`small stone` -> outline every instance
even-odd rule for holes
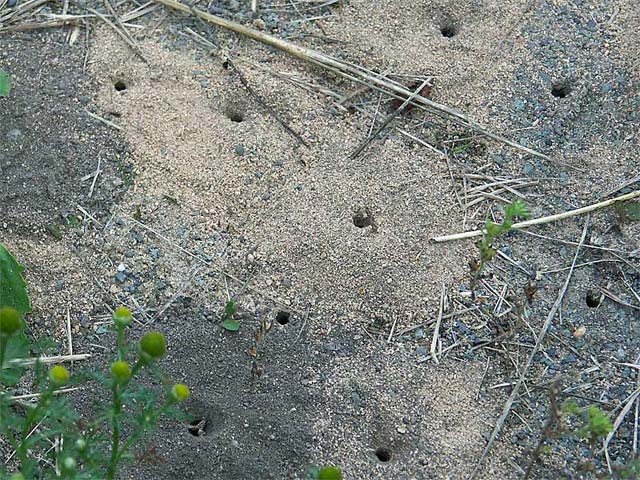
[[[115,276],[116,281],[121,284],[125,282],[127,278],[127,274],[124,272],[118,272]]]
[[[263,201],[268,201],[271,197],[272,194],[269,192],[264,192],[261,197]]]
[[[251,264],[253,264],[255,261],[255,256],[252,254],[248,254],[247,257],[247,262]]]
[[[611,84],[607,83],[606,83],[601,86],[601,92],[603,93],[607,93],[613,90],[613,86]]]
[[[135,254],[133,250],[127,250],[124,255],[128,258],[132,258]]]
[[[79,102],[83,105],[87,105],[90,101],[90,97],[87,95],[82,95],[78,97]]]
[[[245,152],[245,148],[243,144],[238,144],[234,146],[235,153],[239,156],[243,156]]]
[[[284,164],[285,163],[281,160],[278,160],[274,161],[274,166],[277,167],[282,167]]]
[[[252,23],[255,29],[256,28],[258,30],[264,30],[265,28],[265,21],[259,18],[256,18]]]
[[[523,169],[522,170],[525,175],[530,176],[534,174],[535,169],[534,165],[530,163],[526,163],[523,167]]]
[[[497,154],[493,154],[492,157],[493,162],[497,164],[498,165],[504,165],[507,163],[507,159],[503,156],[505,155]]]
[[[428,351],[426,347],[427,346],[418,346],[416,350],[416,354],[420,356],[426,356],[428,355]]]
[[[126,265],[124,263],[120,263],[117,268],[118,273],[119,272],[123,272],[126,271]]]
[[[519,111],[523,111],[525,108],[525,103],[523,100],[519,99],[515,99],[514,102],[514,108]]]
[[[8,7],[6,8],[12,8],[16,6],[17,2],[17,0],[7,0],[6,6]]]
[[[292,286],[292,282],[291,279],[287,278],[284,278],[282,282],[283,286],[287,287],[291,287]]]
[[[420,339],[425,337],[425,333],[423,329],[420,328],[419,330],[418,328],[414,334],[414,335],[416,339]]]
[[[65,281],[63,280],[58,280],[55,285],[55,290],[57,291],[62,291],[65,285]]]
[[[402,434],[406,434],[407,432],[407,427],[405,425],[401,425],[397,427],[397,429],[398,433]]]
[[[14,128],[15,129],[11,129],[6,133],[6,137],[8,141],[12,142],[16,142],[21,139],[23,135],[21,130]]]
[[[330,352],[334,352],[338,350],[338,345],[332,342],[327,342],[323,347],[325,351]]]

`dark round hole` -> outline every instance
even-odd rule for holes
[[[557,83],[552,86],[551,95],[557,98],[564,98],[568,96],[571,90],[570,86],[566,83]]]
[[[585,299],[586,303],[589,308],[595,308],[599,306],[601,302],[602,298],[601,294],[599,292],[592,290],[588,290],[586,294]]]
[[[190,434],[197,437],[204,436],[206,432],[207,420],[204,418],[197,418],[192,421],[189,424],[188,430]]]
[[[290,317],[290,313],[288,312],[283,311],[279,311],[276,316],[276,321],[281,325],[285,325],[289,323]]]
[[[116,91],[123,91],[127,89],[127,87],[125,83],[123,81],[119,80],[114,83],[114,87]]]
[[[359,228],[363,228],[367,227],[371,225],[371,218],[364,212],[358,212],[353,215],[352,219],[355,226]]]
[[[377,449],[376,448],[375,454],[379,461],[384,462],[388,462],[392,459],[392,454],[390,450],[386,448],[382,447],[381,447]]]
[[[451,38],[455,36],[457,32],[457,28],[452,22],[448,22],[441,26],[441,27],[440,31],[442,35],[443,36],[447,38]]]
[[[227,116],[232,122],[239,123],[243,121],[244,119],[244,114],[241,112],[234,110],[231,110],[227,111]]]

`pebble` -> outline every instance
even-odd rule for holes
[[[522,170],[524,175],[530,176],[534,174],[535,168],[533,164],[529,163],[525,163]]]
[[[243,144],[240,143],[240,144],[235,145],[234,149],[236,154],[239,156],[243,156],[245,152],[245,148]]]
[[[8,7],[6,8],[12,8],[16,6],[17,2],[17,0],[7,0],[6,6]]]
[[[65,284],[65,282],[64,280],[60,280],[55,283],[55,289],[56,291],[60,291],[64,288]]]
[[[403,434],[407,433],[407,427],[404,425],[399,425],[397,428],[398,433]]]
[[[426,356],[428,355],[428,351],[426,347],[427,346],[420,346],[416,348],[416,354],[420,356]]]
[[[118,272],[115,276],[116,281],[119,283],[123,283],[125,282],[127,278],[127,274],[124,272]]]
[[[425,337],[425,333],[423,329],[420,328],[419,330],[418,328],[414,334],[414,335],[416,339],[420,339]]]
[[[90,97],[87,95],[82,95],[78,97],[79,102],[83,105],[87,105],[90,101]]]
[[[15,129],[11,129],[6,133],[6,137],[8,141],[13,142],[17,142],[23,135],[21,130],[17,129],[13,128]]]
[[[338,350],[338,345],[333,342],[329,342],[325,344],[324,343],[323,347],[325,351],[330,352],[334,352]]]
[[[271,197],[272,194],[269,192],[264,192],[261,197],[263,201],[268,201]]]

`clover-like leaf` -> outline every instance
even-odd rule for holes
[[[226,318],[222,323],[222,327],[227,330],[230,331],[238,331],[240,327],[240,321],[229,318]]]

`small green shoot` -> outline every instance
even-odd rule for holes
[[[591,406],[585,411],[581,411],[575,402],[570,402],[564,405],[563,410],[568,414],[581,417],[582,425],[574,432],[579,436],[588,440],[593,446],[598,439],[608,435],[613,429],[613,424],[608,414],[596,406]]]
[[[11,87],[11,82],[9,77],[5,71],[1,69],[0,70],[0,97],[8,97],[10,93]]]
[[[496,239],[505,233],[509,232],[512,228],[515,218],[521,218],[525,219],[529,217],[529,212],[527,206],[521,200],[516,200],[505,207],[505,214],[503,222],[500,225],[487,220],[485,224],[485,233],[484,237],[479,244],[480,261],[474,266],[475,272],[473,281],[474,285],[483,270],[486,263],[492,260],[497,253],[493,246]]]
[[[231,299],[226,305],[223,319],[222,326],[226,330],[234,332],[239,330],[240,326],[240,322],[233,318],[237,310],[237,305]]]
[[[305,476],[305,480],[342,480],[343,478],[340,468],[333,466],[318,467],[313,464],[307,471]]]

